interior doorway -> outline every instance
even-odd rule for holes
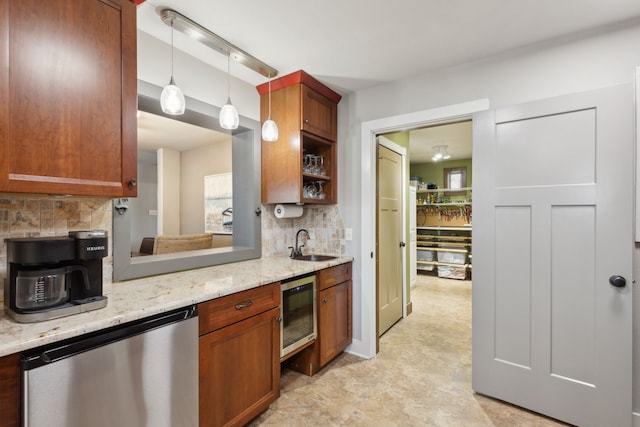
[[[376,171],[377,193],[377,239],[376,243],[377,303],[377,329],[379,337],[412,310],[411,287],[415,282],[408,279],[418,273],[449,279],[466,279],[470,276],[471,226],[472,122],[467,119],[450,123],[438,124],[383,134],[378,137]],[[403,158],[394,150],[409,153]],[[400,216],[405,220],[401,231]],[[403,289],[397,288],[402,280]]]
[[[377,278],[375,259],[376,213],[375,209],[376,193],[376,181],[371,179],[371,171],[376,171],[376,136],[396,131],[400,131],[456,122],[464,120],[470,120],[474,112],[488,110],[488,99],[470,102],[381,119],[362,123],[361,137],[362,135],[361,153],[362,164],[369,166],[362,168],[361,191],[361,217],[363,230],[361,245],[361,279],[363,296],[376,294],[375,286]],[[363,300],[361,319],[361,340],[354,340],[352,347],[353,352],[368,357],[374,357],[376,353],[377,341],[377,330],[376,326],[377,312],[375,302],[367,303],[368,298]]]

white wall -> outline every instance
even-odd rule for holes
[[[204,202],[204,176],[232,172],[232,151],[231,138],[226,141],[222,141],[209,145],[181,152],[181,203],[180,234],[192,234],[203,233],[205,229]]]
[[[589,36],[580,40],[565,40],[552,45],[532,47],[525,51],[502,56],[364,90],[350,95],[341,102],[339,109],[339,168],[340,178],[339,193],[340,209],[346,227],[353,228],[354,241],[347,247],[347,253],[354,255],[362,253],[358,243],[362,235],[360,220],[361,216],[358,193],[360,186],[360,174],[367,176],[370,165],[362,163],[360,153],[360,126],[362,122],[486,98],[493,107],[523,102],[623,83],[629,83],[633,81],[635,67],[640,64],[640,22],[635,25]],[[362,300],[359,268],[361,263],[357,259],[354,268],[354,339],[361,339],[360,305]],[[634,327],[634,360],[640,360],[640,292],[634,291],[635,318]],[[634,411],[640,412],[640,365],[634,373]],[[636,260],[640,260],[640,250],[636,249]],[[374,179],[372,170],[369,175]]]
[[[165,148],[158,149],[158,234],[165,235],[180,235],[180,152]]]
[[[131,252],[138,252],[143,238],[146,237],[154,237],[157,233],[157,215],[150,215],[150,211],[158,211],[157,188],[157,155],[155,151],[143,151],[138,153],[138,197],[129,199],[129,212],[131,215]]]

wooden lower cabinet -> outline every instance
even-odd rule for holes
[[[199,342],[199,410],[200,426],[241,426],[246,424],[269,407],[280,395],[280,325],[278,321],[280,314],[278,297],[276,306],[258,314],[250,313],[269,294],[263,291],[268,287],[262,287],[257,289],[257,296],[248,291],[222,298],[200,305],[199,310],[206,312],[208,307],[218,309],[227,301],[232,303],[233,310],[240,312],[247,309],[248,317],[209,332],[201,328]],[[279,290],[279,283],[270,286],[276,286]]]
[[[317,304],[318,310],[318,328],[316,341],[311,346],[306,348],[285,362],[288,367],[307,375],[312,376],[342,352],[352,341],[352,296],[351,263],[322,270],[317,274],[318,282]]]
[[[319,307],[318,311],[319,321],[319,326],[321,333],[318,338],[320,342],[319,349],[319,362],[320,366],[324,366],[343,351],[352,342],[352,326],[351,322],[352,312],[352,281],[350,280],[319,292]]]
[[[20,357],[19,353],[0,358],[0,427],[19,427],[21,424],[21,416],[20,412],[21,404],[21,380]]]

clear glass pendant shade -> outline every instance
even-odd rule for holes
[[[239,115],[237,110],[232,104],[230,98],[228,98],[227,102],[222,108],[220,112],[219,121],[221,127],[225,129],[237,129],[239,125]]]
[[[172,115],[179,115],[184,114],[186,105],[184,95],[180,88],[176,85],[172,75],[169,85],[165,86],[161,94],[161,108],[164,113]]]
[[[262,130],[262,139],[265,141],[272,142],[277,140],[279,135],[277,124],[270,118],[263,123]]]
[[[278,128],[276,123],[272,120],[271,115],[271,77],[269,74],[268,89],[268,115],[267,120],[263,123],[261,132],[263,141],[272,142],[277,141],[279,134]]]
[[[173,37],[174,33],[173,24],[173,19],[171,22],[171,76],[169,84],[162,89],[160,101],[162,110],[165,114],[176,115],[180,115],[184,114],[186,104],[184,95],[180,88],[176,84],[174,80],[173,70],[174,62],[174,42]]]

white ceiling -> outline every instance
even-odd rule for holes
[[[138,28],[166,42],[170,43],[170,28],[162,22],[156,12],[158,6],[174,9],[273,67],[283,75],[302,69],[339,92],[353,91],[518,49],[590,32],[602,27],[622,24],[640,18],[640,0],[453,0],[327,0],[320,2],[293,0],[244,0],[222,1],[200,0],[148,0],[138,7]],[[226,58],[176,32],[175,46],[226,72]],[[264,77],[243,67],[234,66],[231,74],[254,85],[265,82]]]
[[[461,122],[423,128],[409,131],[409,158],[411,164],[420,163],[432,163],[433,147],[438,146],[447,146],[447,151],[451,156],[450,160],[465,159],[470,159],[472,156],[472,121]]]
[[[183,151],[199,147],[200,146],[230,140],[230,134],[215,131],[150,113],[142,111],[138,111],[138,150],[151,151],[155,151],[160,148],[170,148],[177,151]]]
[[[172,8],[278,70],[280,76],[302,69],[342,94],[460,64],[484,59],[499,54],[514,54],[523,49],[531,49],[562,40],[570,39],[640,22],[640,0],[452,0],[327,0],[320,2],[293,0],[244,0],[222,1],[200,0],[148,0],[138,7],[138,29],[170,44],[171,29],[160,20],[156,8],[162,7]],[[471,158],[471,131],[452,126],[411,131],[410,154],[413,163],[421,158],[430,162],[432,145],[448,145],[453,158]],[[227,68],[226,57],[176,32],[175,47],[225,72]],[[242,66],[236,65],[230,69],[234,76],[253,85],[265,83],[264,77]],[[466,141],[458,134],[445,136],[442,131],[454,128],[469,135]]]

